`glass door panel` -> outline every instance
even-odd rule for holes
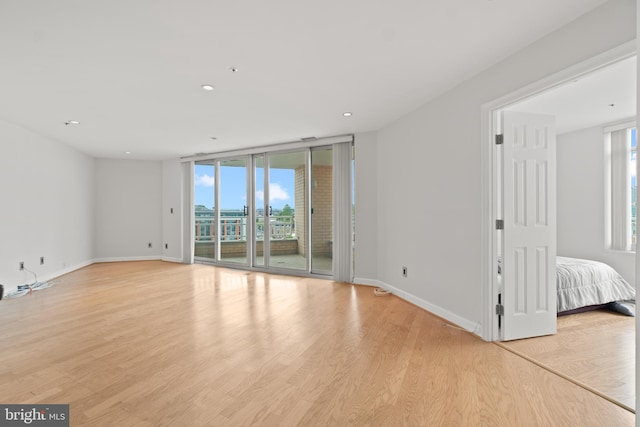
[[[266,216],[268,221],[269,251],[269,267],[284,268],[309,271],[306,250],[305,230],[307,205],[306,200],[306,151],[296,151],[283,153],[269,154],[268,159],[268,200]]]
[[[195,162],[194,171],[194,217],[195,223],[194,256],[204,261],[212,261],[216,260],[215,192],[215,166],[214,161]]]
[[[311,150],[311,251],[311,271],[323,274],[331,274],[333,270],[333,194],[332,190],[333,180],[333,155],[331,147]]]
[[[220,261],[247,265],[247,220],[248,216],[247,195],[247,162],[245,158],[223,160],[219,161],[219,181],[218,185],[219,197],[219,224],[218,228],[220,249]]]
[[[253,265],[259,267],[264,267],[265,263],[264,261],[265,221],[265,200],[264,183],[265,179],[264,159],[264,155],[254,155],[254,179],[255,197],[254,201],[255,211],[255,223],[254,227],[255,239],[255,253]]]

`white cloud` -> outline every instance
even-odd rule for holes
[[[287,190],[283,188],[277,183],[269,183],[269,194],[271,202],[278,200],[286,201],[289,200],[289,196]],[[256,191],[256,199],[262,201],[264,200],[264,191]]]
[[[195,181],[195,186],[213,187],[215,183],[215,177],[210,176],[206,174],[205,174],[201,176],[196,176]]]
[[[269,194],[271,201],[280,200],[284,201],[289,200],[289,196],[286,189],[282,188],[278,183],[274,183],[269,185]]]

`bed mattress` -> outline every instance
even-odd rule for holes
[[[615,301],[635,300],[635,289],[629,284],[610,266],[600,262],[589,260],[564,257],[557,257],[557,311],[561,312],[582,307],[609,303]]]

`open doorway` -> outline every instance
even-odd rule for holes
[[[636,59],[631,48],[624,52],[614,52],[586,63],[555,77],[552,90],[530,89],[528,94],[524,91],[496,103],[487,109],[495,116],[498,111],[507,110],[554,115],[557,121],[557,241],[558,255],[592,259],[610,264],[635,288],[636,255],[633,251],[612,250],[607,231],[607,213],[612,208],[605,205],[606,183],[606,158],[604,146],[607,130],[616,129],[634,122],[636,114]],[[628,389],[634,389],[634,369],[635,355],[630,355],[629,372],[619,374],[626,379]],[[604,395],[630,409],[634,406],[635,396],[620,400],[617,396],[607,396],[605,390]],[[609,354],[601,349],[598,353],[611,364],[620,348],[611,348]],[[498,316],[493,323],[492,340],[500,339],[499,323],[502,319]],[[500,294],[499,284],[493,281],[491,308]],[[630,342],[625,351],[633,350],[634,331],[624,334]],[[636,194],[635,175],[629,181],[628,194]],[[590,337],[587,319],[581,327],[582,338]],[[500,241],[494,237],[492,250],[500,251]],[[578,317],[567,321],[563,319],[557,324],[576,324]],[[502,178],[499,169],[492,178],[494,184]],[[495,216],[499,214],[500,203],[493,206]],[[628,319],[627,326],[635,329],[633,319]],[[516,351],[522,354],[524,346],[516,345]],[[608,365],[607,372],[612,373],[617,367]],[[496,273],[498,268],[493,264],[488,269]],[[581,360],[580,355],[574,353],[574,360]],[[585,383],[596,391],[600,387]],[[548,338],[545,345],[548,352],[550,342]],[[496,129],[498,123],[494,119],[492,127]],[[594,356],[585,356],[583,360],[591,360]],[[629,210],[635,212],[635,208],[629,204]],[[608,323],[600,317],[598,323]],[[583,378],[576,382],[586,383]],[[633,162],[632,170],[638,166]],[[558,333],[564,333],[561,326]],[[631,222],[635,230],[635,221]]]
[[[495,120],[497,113],[514,104],[549,90],[566,84],[628,58],[635,56],[636,50],[635,41],[631,41],[598,55],[499,98],[484,104],[481,109],[482,139],[481,159],[482,173],[482,223],[485,224],[481,237],[482,253],[483,260],[482,265],[482,338],[488,341],[495,341],[499,339],[498,321],[499,317],[496,313],[496,304],[498,297],[497,287],[498,263],[498,242],[495,231],[496,221],[499,217],[496,200],[497,196],[495,189],[498,176],[496,171],[495,138],[498,128],[498,124]]]

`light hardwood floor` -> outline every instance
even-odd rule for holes
[[[144,262],[96,264],[65,276],[57,286],[19,299],[0,301],[0,400],[5,403],[70,403],[72,426],[197,426],[274,425],[489,426],[632,426],[635,415],[499,347],[445,324],[442,320],[394,296],[375,297],[371,288],[308,278],[296,278],[230,270],[200,265],[184,265],[151,261]]]
[[[598,310],[558,317],[558,334],[503,343],[505,347],[512,349],[521,354],[554,371],[571,378],[629,408],[635,408],[635,318],[626,316],[605,310]]]

